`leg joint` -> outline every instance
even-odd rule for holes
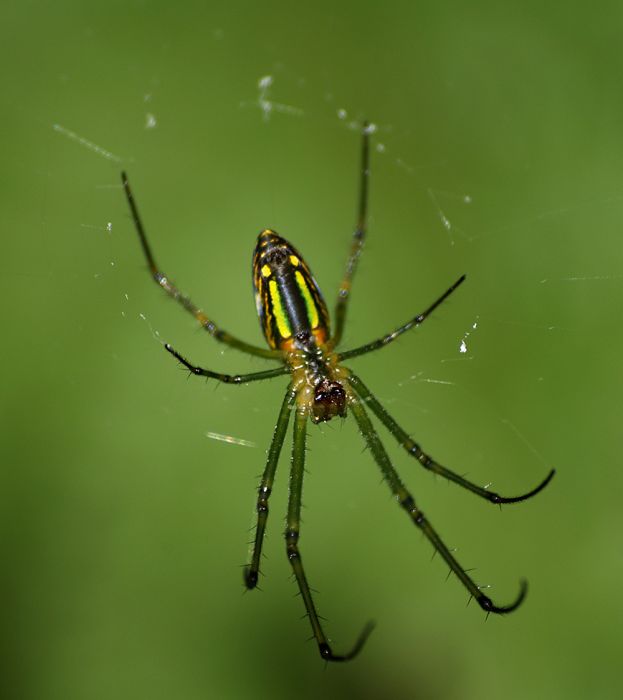
[[[425,526],[427,521],[425,515],[421,511],[414,507],[414,508],[411,512],[412,517],[414,522],[417,526],[421,528]]]
[[[412,439],[408,438],[403,444],[403,446],[407,452],[413,456],[417,459],[421,461],[422,452],[418,444],[413,441]]]
[[[285,536],[286,544],[288,547],[297,545],[299,537],[299,531],[296,529],[287,529],[284,534]]]
[[[418,453],[414,453],[416,457],[423,467],[427,468],[431,468],[434,463],[432,459],[427,455],[422,452],[418,449]]]
[[[417,510],[415,502],[413,498],[410,494],[405,492],[406,493],[398,495],[399,502],[402,507],[410,513],[412,513]]]
[[[298,549],[298,544],[299,534],[298,530],[292,529],[287,529],[285,533],[286,549],[287,556],[290,562],[293,563],[297,560],[300,560],[300,555]]]
[[[261,485],[258,490],[258,496],[256,508],[259,514],[267,514],[269,510],[268,503],[269,498],[271,494],[271,488],[268,486]]]

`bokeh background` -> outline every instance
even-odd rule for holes
[[[27,699],[228,698],[616,698],[621,694],[621,492],[623,121],[620,3],[548,5],[526,2],[319,2],[305,6],[282,2],[42,2],[2,4],[0,169],[2,342],[1,488],[3,697]],[[272,500],[262,590],[244,594],[240,568],[246,559],[256,487],[286,382],[227,388],[187,377],[161,347],[165,340],[205,367],[232,372],[261,370],[266,363],[218,346],[149,281],[120,185],[119,171],[127,168],[158,259],[166,272],[223,326],[254,343],[262,342],[251,294],[250,261],[256,233],[269,225],[287,236],[305,255],[332,306],[354,223],[359,145],[356,124],[366,117],[374,122],[369,237],[352,298],[346,344],[361,344],[419,312],[464,271],[469,281],[422,327],[386,350],[351,363],[403,426],[444,464],[510,496],[529,489],[554,465],[559,472],[549,488],[532,501],[499,509],[424,472],[386,437],[391,456],[427,514],[462,562],[502,605],[514,598],[521,576],[531,581],[527,603],[508,618],[484,617],[444,565],[396,506],[351,421],[311,429],[302,542],[307,570],[337,651],[349,648],[367,618],[379,623],[361,656],[350,664],[325,667],[317,652],[282,549],[288,462],[285,451]]]

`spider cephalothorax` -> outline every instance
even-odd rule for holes
[[[413,523],[425,536],[469,593],[486,613],[508,614],[522,604],[528,586],[522,581],[519,595],[511,605],[496,606],[459,563],[450,549],[446,546],[403,483],[390,460],[368,415],[369,409],[417,463],[482,498],[496,504],[521,502],[540,492],[553,477],[554,469],[535,489],[516,497],[505,497],[471,482],[432,459],[392,418],[359,377],[343,365],[343,361],[383,348],[407,331],[420,325],[465,279],[464,274],[426,309],[387,335],[350,350],[337,352],[342,336],[352,280],[365,238],[369,164],[369,138],[372,128],[364,123],[362,143],[359,212],[344,276],[339,288],[335,310],[335,332],[331,334],[326,305],[308,266],[294,247],[271,229],[265,229],[259,235],[253,258],[253,278],[257,311],[269,350],[242,341],[223,330],[179,291],[155,263],[126,175],[122,173],[122,182],[144,253],[154,281],[196,318],[204,329],[217,340],[252,355],[281,362],[279,367],[249,374],[227,375],[193,365],[168,344],[164,347],[194,374],[227,383],[239,384],[287,375],[290,380],[279,414],[257,496],[257,523],[250,561],[245,570],[245,585],[250,589],[257,587],[269,503],[274,477],[290,419],[294,412],[294,424],[289,496],[285,535],[286,549],[322,659],[344,662],[359,653],[371,629],[371,625],[366,626],[352,649],[344,655],[334,653],[324,632],[305,573],[298,543],[308,420],[318,423],[345,416],[347,406],[395,499]]]
[[[346,402],[347,398],[345,390],[343,386],[340,382],[324,378],[315,386],[312,414],[312,421],[316,423],[328,421],[337,416],[342,417],[346,417]]]

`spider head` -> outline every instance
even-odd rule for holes
[[[329,421],[336,416],[346,417],[346,394],[342,385],[338,382],[323,378],[315,387],[311,418],[312,422],[317,423]]]

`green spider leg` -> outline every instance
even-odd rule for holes
[[[424,311],[420,313],[407,322],[396,329],[392,332],[376,340],[359,347],[339,353],[338,358],[339,361],[359,356],[379,349],[386,346],[407,331],[422,324],[436,308],[442,304],[460,285],[466,279],[466,275],[463,275],[454,283],[435,301]]]
[[[193,303],[189,297],[182,293],[158,267],[149,244],[130,186],[127,174],[122,171],[121,176],[122,183],[131,212],[133,221],[140,240],[143,252],[153,279],[166,293],[179,303],[183,308],[194,316],[204,329],[218,341],[251,355],[278,360],[282,358],[282,352],[258,347],[240,340],[220,328],[211,320]]]
[[[453,482],[479,496],[495,504],[504,504],[521,502],[533,497],[545,488],[554,476],[555,470],[551,470],[545,479],[532,490],[522,495],[513,497],[504,497],[488,489],[478,486],[433,460],[430,456],[423,452],[419,445],[411,439],[409,435],[401,428],[365,385],[360,378],[351,372],[349,378],[350,384],[360,398],[372,411],[391,433],[401,446],[425,468]]]
[[[336,347],[341,341],[344,327],[352,282],[362,250],[366,233],[367,223],[368,186],[369,178],[369,139],[370,127],[368,122],[364,122],[362,130],[362,143],[360,177],[358,214],[356,226],[353,234],[351,247],[343,278],[340,285],[335,310],[335,330],[330,344],[332,348]]]
[[[448,565],[470,594],[487,613],[505,614],[513,611],[521,605],[527,593],[527,582],[523,579],[520,584],[520,591],[514,602],[506,606],[498,606],[488,597],[465,571],[434,529],[424,514],[416,505],[414,498],[405,487],[393,466],[377,433],[373,426],[361,401],[351,393],[349,402],[349,406],[358,424],[360,430],[392,493],[400,505],[408,515],[415,526],[419,528]]]
[[[252,589],[257,586],[260,570],[260,559],[269,511],[268,501],[271,494],[276,470],[289,422],[290,416],[296,393],[291,385],[285,394],[278,418],[269,450],[266,464],[258,490],[258,497],[256,506],[257,516],[257,523],[250,563],[245,567],[244,578],[245,584],[248,589]]]
[[[292,568],[313,630],[313,634],[318,644],[320,654],[322,658],[328,661],[346,661],[355,657],[360,651],[373,628],[373,624],[369,623],[365,626],[354,646],[347,654],[339,655],[333,652],[328,639],[323,631],[304,570],[301,555],[298,544],[300,531],[300,516],[306,445],[306,433],[308,417],[305,411],[297,409],[295,416],[293,445],[289,489],[289,498],[285,536],[287,556]]]
[[[242,384],[271,378],[281,376],[290,372],[289,366],[284,366],[268,370],[245,374],[231,375],[219,373],[193,365],[167,343],[164,348],[172,355],[194,375],[215,379],[223,383],[236,384]]]

